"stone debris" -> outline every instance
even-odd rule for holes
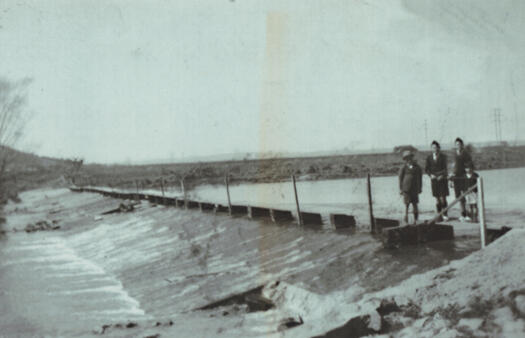
[[[102,215],[104,215],[116,213],[120,213],[131,212],[135,210],[135,204],[131,203],[127,204],[123,203],[121,203],[118,208],[112,209],[108,211],[102,213]]]
[[[271,309],[275,307],[275,304],[271,300],[267,298],[262,295],[262,290],[264,286],[259,286],[259,287],[249,290],[243,293],[233,295],[226,298],[196,309],[197,310],[208,310],[226,306],[243,305],[247,306],[247,312],[251,312],[266,311]]]
[[[403,321],[406,317],[415,318],[419,317],[421,310],[411,302],[403,299],[399,304],[395,299],[381,299],[378,304],[377,308],[369,313],[359,316],[353,317],[343,325],[339,327],[327,332],[323,335],[317,336],[317,338],[321,338],[354,337],[354,338],[380,334],[386,334],[400,329],[404,326]]]
[[[303,324],[304,322],[301,316],[298,316],[298,318],[290,317],[283,319],[280,323],[277,330],[279,331],[283,331],[289,329]]]
[[[43,221],[39,221],[34,224],[29,224],[23,229],[28,233],[39,231],[56,230],[61,228],[58,224],[58,220],[54,220],[50,221],[46,220],[41,220]]]
[[[317,336],[316,338],[356,338],[365,336],[378,334],[381,333],[381,327],[378,328],[376,324],[372,314],[369,314],[360,316],[351,319],[342,326],[332,330],[321,336]]]
[[[101,335],[103,335],[112,328],[122,329],[127,328],[127,329],[134,328],[139,326],[139,324],[135,322],[129,322],[125,324],[120,323],[112,324],[103,324],[100,330],[94,330],[93,333]]]

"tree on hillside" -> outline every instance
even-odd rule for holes
[[[30,115],[27,109],[27,90],[32,81],[31,79],[27,78],[17,81],[10,81],[0,77],[0,188],[5,182],[5,178],[8,167],[11,164],[16,153],[12,149],[16,144],[22,135],[23,130],[28,121]]]
[[[65,176],[67,180],[71,183],[76,184],[75,180],[78,176],[82,168],[84,160],[80,158],[72,158],[70,159],[66,159],[65,162],[66,166]]]

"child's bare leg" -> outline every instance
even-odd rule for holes
[[[405,205],[405,214],[404,219],[405,223],[408,223],[408,217],[409,207],[409,203],[408,203],[406,204]]]
[[[411,204],[413,205],[414,220],[414,224],[416,224],[418,219],[418,204],[416,203]]]

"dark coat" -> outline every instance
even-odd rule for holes
[[[427,157],[426,162],[425,171],[428,175],[443,176],[446,178],[447,176],[448,171],[447,166],[447,157],[443,153],[439,153],[437,157],[436,161],[434,161],[433,156],[433,154],[431,154]]]
[[[436,160],[433,159],[433,155],[431,154],[427,157],[426,161],[425,172],[429,175],[434,175],[437,177],[441,176],[441,180],[435,179],[431,180],[432,195],[435,197],[441,197],[449,195],[449,191],[447,181],[447,176],[448,172],[447,165],[447,158],[445,154],[439,153]]]
[[[405,193],[412,194],[417,194],[421,193],[422,189],[422,170],[420,166],[416,163],[414,163],[411,168],[406,164],[400,169],[399,176],[399,186],[401,191]]]
[[[467,151],[464,150],[459,153],[459,155],[456,151],[455,155],[455,159],[454,157],[455,162],[453,176],[456,177],[464,177],[465,175],[465,170],[466,164],[471,163],[473,164],[472,159],[470,155]]]

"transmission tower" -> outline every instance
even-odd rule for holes
[[[425,138],[425,145],[428,145],[428,130],[427,121],[425,118],[424,122],[424,126]]]
[[[495,129],[496,139],[497,142],[500,143],[502,142],[501,123],[501,109],[499,108],[495,108],[494,110],[494,114],[493,116]]]

